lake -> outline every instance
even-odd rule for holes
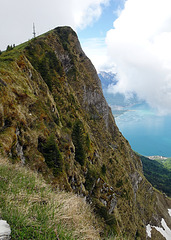
[[[122,114],[115,118],[117,125],[124,136],[129,142],[133,150],[143,155],[147,156],[158,155],[167,157],[171,157],[171,116],[160,116],[146,104],[138,104],[132,107],[126,112]]]
[[[171,157],[171,116],[160,116],[152,109],[151,109],[147,103],[143,102],[138,103],[123,107],[123,105],[118,107],[120,114],[119,116],[116,104],[114,107],[114,102],[111,94],[107,94],[107,92],[103,92],[106,98],[109,105],[111,106],[114,117],[115,115],[115,120],[117,125],[124,136],[129,142],[133,150],[145,156],[149,156],[158,155],[167,157]]]

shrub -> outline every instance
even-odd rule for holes
[[[13,49],[13,46],[11,45],[12,46],[8,45],[6,51],[9,51]]]
[[[116,187],[119,188],[123,185],[123,183],[122,179],[120,180],[118,180],[116,184]]]
[[[88,191],[92,190],[92,188],[96,180],[98,179],[99,175],[96,171],[96,170],[88,168],[88,171],[86,176],[85,187]]]
[[[85,162],[85,156],[86,156],[84,148],[84,143],[85,145],[84,139],[84,135],[83,126],[82,122],[78,120],[78,121],[75,122],[72,133],[72,138],[75,148],[75,160],[80,163],[81,166],[83,166]]]
[[[48,165],[48,167],[53,169],[53,173],[55,177],[63,171],[63,159],[60,151],[56,143],[54,135],[52,135],[54,134],[50,135],[46,143],[42,145],[42,152],[44,156],[46,164]]]
[[[106,173],[106,165],[104,163],[101,168],[101,171],[104,176]]]
[[[91,144],[90,138],[88,134],[89,133],[87,133],[85,141],[86,147],[86,148],[89,152]]]

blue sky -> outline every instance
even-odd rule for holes
[[[99,18],[84,29],[78,29],[77,32],[80,41],[83,49],[88,57],[91,59],[97,70],[98,71],[104,71],[102,70],[111,71],[115,71],[115,66],[111,66],[107,63],[108,64],[104,63],[107,61],[107,47],[105,41],[106,35],[109,30],[114,27],[113,26],[114,21],[118,18],[119,11],[120,12],[124,7],[125,0],[110,0],[108,4],[105,6],[103,6],[102,12]]]
[[[111,0],[108,5],[103,7],[103,10],[101,15],[98,20],[90,24],[89,26],[82,30],[78,29],[78,35],[80,39],[80,40],[88,38],[98,38],[106,37],[106,32],[113,27],[113,23],[116,18],[118,17],[118,13],[119,9],[123,9],[124,5],[124,1],[122,0]]]
[[[117,19],[120,12],[124,7],[125,0],[110,0],[107,5],[103,6],[101,14],[98,19],[94,21],[84,29],[80,29],[78,28],[77,32],[81,45],[87,56],[91,59],[97,70],[98,71],[115,71],[115,66],[110,66],[110,64],[108,64],[107,57],[107,47],[105,41],[107,31],[114,27],[113,26],[114,21]]]

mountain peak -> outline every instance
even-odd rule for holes
[[[168,225],[168,209],[171,204],[169,199],[155,191],[143,175],[141,159],[133,152],[128,142],[118,130],[110,108],[104,98],[100,80],[94,67],[81,48],[77,35],[70,27],[59,27],[47,33],[0,55],[0,101],[0,149],[3,154],[9,157],[12,162],[26,165],[42,174],[46,180],[52,184],[54,188],[71,191],[85,198],[94,208],[96,213],[101,219],[104,231],[102,236],[112,231],[116,234],[126,235],[129,239],[146,239],[146,224],[160,225],[162,217]],[[160,239],[153,237],[154,240]]]

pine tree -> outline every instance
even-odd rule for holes
[[[48,138],[47,142],[43,145],[43,154],[45,158],[45,162],[47,163],[48,167],[53,169],[53,173],[55,177],[56,176],[60,173],[62,172],[63,168],[63,161],[61,153],[55,141],[55,138],[53,134]]]
[[[86,153],[85,155],[84,144],[85,146],[84,135],[83,126],[81,122],[81,121],[77,120],[79,121],[76,121],[74,125],[72,134],[72,138],[75,148],[75,160],[80,163],[81,166],[83,166],[85,161]]]

